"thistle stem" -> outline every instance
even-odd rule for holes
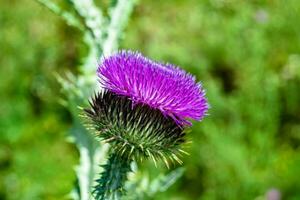
[[[131,170],[130,166],[131,160],[127,159],[129,158],[122,157],[116,154],[112,153],[109,157],[109,158],[106,164],[101,167],[103,167],[103,171],[100,175],[102,176],[97,180],[96,179],[97,184],[94,189],[93,193],[96,200],[120,200],[125,191],[124,186],[125,182],[127,178],[127,175]]]

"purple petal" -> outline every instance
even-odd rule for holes
[[[187,119],[200,120],[206,115],[208,108],[208,104],[205,96],[205,92],[200,83],[195,83],[195,77],[189,74],[183,70],[170,64],[164,64],[150,60],[139,53],[130,51],[121,51],[107,58],[103,59],[102,63],[99,67],[97,71],[100,81],[103,87],[117,94],[129,97],[136,104],[140,103],[149,105],[151,107],[160,110],[164,115],[172,117],[178,124],[184,125],[188,125],[192,124]]]

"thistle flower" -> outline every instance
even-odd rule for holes
[[[105,142],[110,144],[110,155],[107,163],[103,166],[104,170],[93,192],[97,200],[108,199],[118,199],[124,192],[123,186],[126,179],[126,175],[130,170],[130,164],[132,160],[142,160],[145,158],[150,158],[156,163],[160,158],[169,168],[169,161],[182,163],[180,159],[181,153],[185,153],[181,148],[185,134],[184,129],[186,125],[190,125],[189,119],[201,120],[207,112],[208,106],[204,91],[199,83],[195,83],[195,78],[184,71],[169,64],[163,64],[149,60],[140,54],[129,51],[122,51],[104,59],[97,72],[104,90],[96,94],[90,103],[90,108],[85,109],[86,116],[90,120],[90,124],[95,130],[96,136]]]
[[[205,98],[205,93],[200,83],[196,83],[193,76],[178,68],[170,64],[164,64],[147,59],[140,53],[128,51],[121,51],[103,60],[102,64],[99,67],[97,72],[103,87],[117,94],[129,97],[135,104],[146,104],[153,108],[158,109],[166,116],[171,117],[177,124],[184,125],[192,125],[187,119],[200,120],[205,116],[208,108],[208,104]]]

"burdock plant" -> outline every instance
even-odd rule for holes
[[[105,142],[110,144],[109,156],[101,174],[93,191],[94,196],[97,200],[108,199],[120,199],[125,192],[124,185],[128,174],[131,170],[131,164],[133,161],[137,162],[149,158],[153,160],[155,165],[160,160],[164,162],[168,168],[170,162],[174,162],[182,163],[180,158],[184,152],[181,147],[185,140],[185,128],[191,125],[190,119],[200,121],[206,114],[208,106],[204,91],[200,83],[196,83],[194,77],[181,69],[170,64],[164,64],[151,60],[136,52],[126,51],[120,51],[106,58],[103,58],[98,68],[97,73],[102,89],[92,97],[90,104],[90,108],[85,109],[85,114],[89,120],[89,124],[94,128],[94,133],[96,137]]]

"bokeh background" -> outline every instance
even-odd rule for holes
[[[161,1],[141,0],[134,11],[121,44],[122,48],[138,50],[150,57],[162,61],[175,63],[196,76],[206,89],[211,108],[208,117],[201,122],[195,124],[189,136],[193,142],[188,150],[191,155],[184,158],[185,173],[181,179],[165,193],[158,194],[155,199],[191,199],[272,199],[272,195],[284,199],[295,200],[300,199],[300,26],[300,0],[255,0],[251,1],[233,0],[167,0]],[[71,122],[70,112],[60,103],[63,96],[54,74],[62,74],[67,70],[78,73],[77,68],[87,51],[79,31],[66,25],[60,18],[33,0],[0,0],[0,200],[9,200],[64,199],[72,188],[75,178],[73,167],[78,161],[78,153],[74,145],[66,141]]]

